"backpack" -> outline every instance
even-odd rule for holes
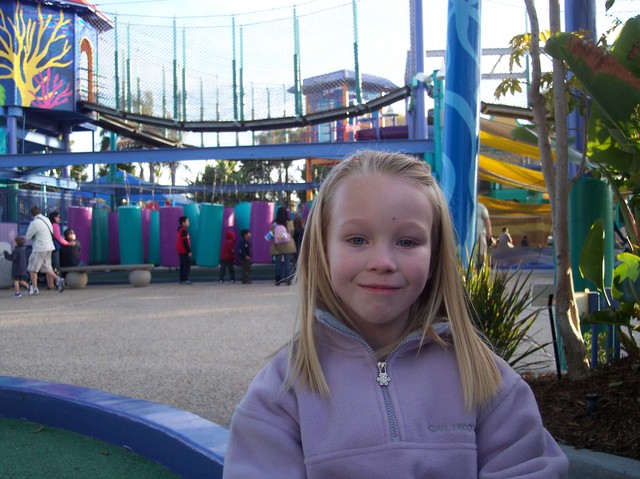
[[[288,231],[284,225],[276,224],[274,231],[274,242],[277,244],[282,244],[287,243],[292,239]]]

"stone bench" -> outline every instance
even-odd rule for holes
[[[61,267],[59,272],[66,273],[65,282],[66,286],[71,289],[84,289],[88,282],[88,273],[102,271],[106,272],[113,271],[130,271],[129,276],[129,280],[132,285],[136,287],[140,287],[147,286],[151,281],[151,271],[154,267],[154,264],[104,264],[100,265],[82,265],[70,267]]]

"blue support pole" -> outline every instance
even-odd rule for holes
[[[356,0],[352,0],[353,21],[354,41],[354,54],[355,80],[355,91],[357,104],[359,105],[363,103],[362,90],[362,84],[360,68],[359,57],[359,49],[358,26],[358,20],[357,5]]]
[[[443,93],[443,80],[437,69],[433,74],[433,90],[434,108],[433,131],[434,153],[434,158],[432,168],[433,174],[438,181],[440,181],[442,166],[442,142],[443,138],[442,123]]]
[[[478,167],[479,129],[479,96],[481,47],[480,42],[480,2],[468,2],[464,0],[450,0],[448,7],[448,32],[446,56],[445,77],[444,135],[443,146],[441,184],[450,206],[454,224],[457,232],[459,252],[464,263],[468,263],[475,239],[476,224],[476,206]]]
[[[577,31],[581,29],[589,32],[588,38],[596,42],[596,13],[595,0],[565,0],[565,20],[566,30],[570,32]],[[581,111],[575,110],[569,114],[568,121],[568,134],[570,138],[575,138],[574,148],[579,151],[583,151],[585,136],[585,119]],[[575,174],[578,169],[578,165],[570,165],[570,173]]]
[[[423,11],[422,0],[414,0],[414,7],[415,11],[414,15],[415,31],[415,52],[414,50],[415,59],[416,73],[424,73],[424,61],[425,55],[423,25]],[[423,82],[419,82],[415,92],[414,116],[412,124],[413,128],[412,139],[427,139],[426,131],[425,90]]]

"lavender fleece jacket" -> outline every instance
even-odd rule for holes
[[[303,388],[284,391],[282,386],[287,374],[288,351],[283,350],[257,375],[234,414],[224,468],[223,478],[325,479],[330,478],[427,478],[431,479],[564,478],[568,476],[568,460],[551,436],[543,427],[535,399],[528,385],[502,359],[496,358],[504,382],[494,400],[479,412],[465,413],[457,364],[453,348],[428,342],[418,354],[419,335],[410,335],[387,358],[388,385],[384,385],[373,351],[363,338],[326,313],[319,312],[316,334],[321,364],[332,395],[327,401]],[[449,328],[441,324],[438,334],[446,339]]]

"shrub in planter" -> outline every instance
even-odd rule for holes
[[[534,298],[527,282],[531,273],[524,275],[520,269],[504,270],[491,266],[488,259],[480,268],[476,268],[475,260],[471,260],[466,270],[461,268],[471,316],[476,328],[488,341],[496,353],[513,367],[520,369],[524,368],[531,369],[542,365],[542,361],[527,361],[536,352],[546,347],[549,343],[538,344],[529,333],[538,315],[539,309],[531,309]]]

